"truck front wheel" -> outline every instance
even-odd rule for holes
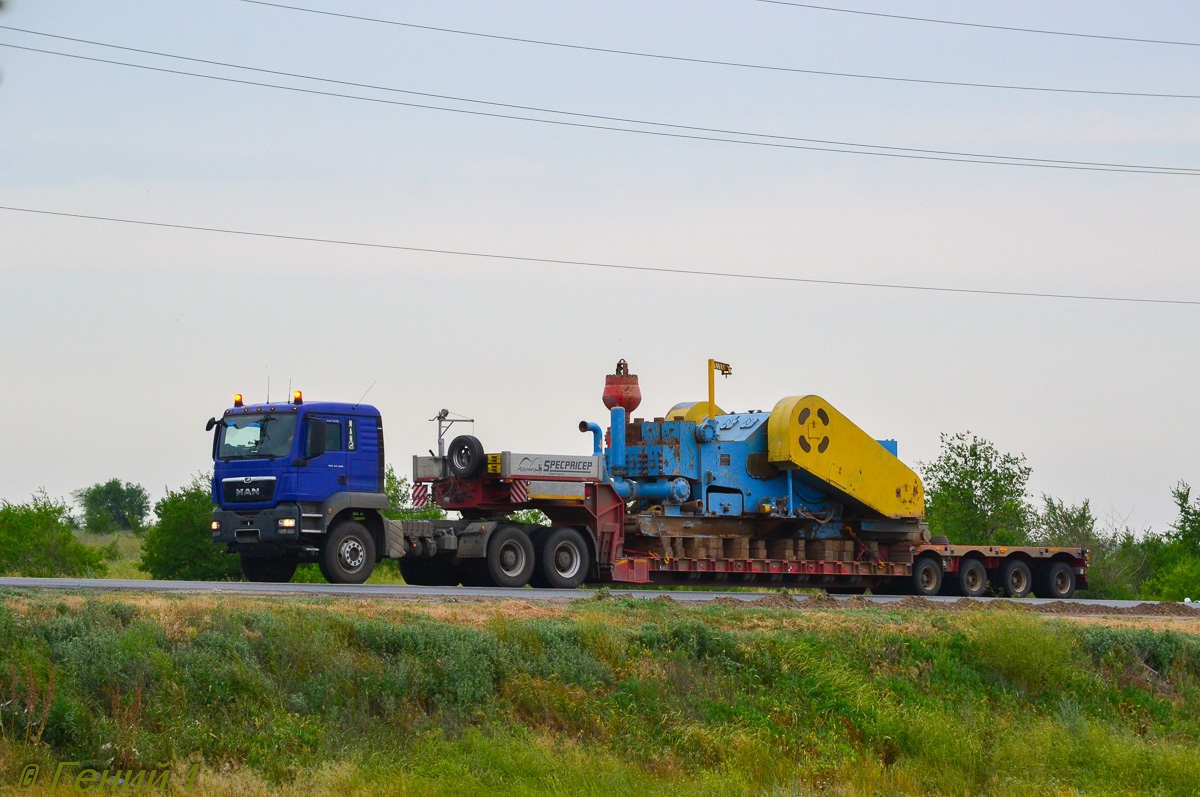
[[[328,582],[338,584],[360,584],[366,581],[373,571],[375,563],[375,543],[369,531],[362,524],[352,521],[344,521],[335,526],[327,536],[322,547],[318,564],[323,575]]]
[[[298,567],[298,560],[294,557],[287,556],[273,557],[253,557],[241,552],[240,557],[241,569],[247,580],[251,582],[274,583],[285,583],[290,581]]]

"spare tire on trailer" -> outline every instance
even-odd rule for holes
[[[936,546],[946,546],[950,545],[948,537],[944,535],[933,535],[930,539],[928,544]]]
[[[447,458],[450,472],[455,478],[466,479],[474,478],[482,472],[486,459],[483,447],[479,440],[471,435],[459,435],[453,439],[447,452]]]

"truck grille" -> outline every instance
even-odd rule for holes
[[[221,485],[223,503],[259,503],[273,501],[276,484],[276,477],[253,477],[227,478],[222,480]]]

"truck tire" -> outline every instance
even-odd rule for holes
[[[496,587],[522,587],[528,584],[533,573],[535,564],[535,552],[529,536],[522,530],[513,526],[503,526],[494,531],[489,541],[485,564],[487,577]]]
[[[1069,599],[1074,595],[1076,587],[1076,579],[1074,571],[1066,562],[1056,561],[1043,566],[1037,575],[1034,591],[1037,597],[1050,599],[1063,600]]]
[[[980,597],[984,595],[988,586],[988,578],[983,563],[977,558],[965,558],[960,561],[958,572],[958,585],[962,595],[966,597]]]
[[[998,590],[1002,595],[1012,598],[1022,598],[1027,596],[1030,592],[1033,584],[1032,573],[1027,563],[1020,559],[1009,559],[1002,564],[998,586]]]
[[[319,568],[328,582],[338,584],[361,584],[369,578],[375,565],[375,543],[370,533],[362,524],[352,521],[344,521],[337,524],[326,537],[319,556]]]
[[[289,582],[294,575],[298,565],[298,560],[294,557],[287,556],[271,557],[252,557],[241,552],[240,557],[241,569],[248,582],[283,583]]]
[[[931,556],[924,556],[914,560],[912,574],[912,594],[926,597],[935,596],[940,593],[943,577],[943,570],[940,560]]]
[[[478,475],[483,469],[486,459],[483,447],[479,440],[471,435],[460,435],[453,439],[447,451],[447,459],[450,471],[453,476],[460,479],[471,479]]]
[[[930,539],[928,544],[936,546],[947,546],[950,544],[947,536],[943,535],[933,535]]]
[[[575,589],[586,579],[590,566],[590,556],[588,547],[583,537],[576,529],[569,527],[561,527],[546,535],[542,544],[537,551],[535,573],[537,577],[534,581],[538,584],[557,589]]]

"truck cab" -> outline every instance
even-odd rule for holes
[[[336,583],[360,583],[366,580],[386,545],[379,511],[388,507],[384,487],[384,447],[381,414],[371,405],[330,402],[305,402],[298,390],[289,402],[245,405],[238,394],[220,418],[210,418],[207,428],[213,432],[212,539],[240,557],[244,574],[251,581],[289,581],[299,562],[317,562],[328,581]]]

